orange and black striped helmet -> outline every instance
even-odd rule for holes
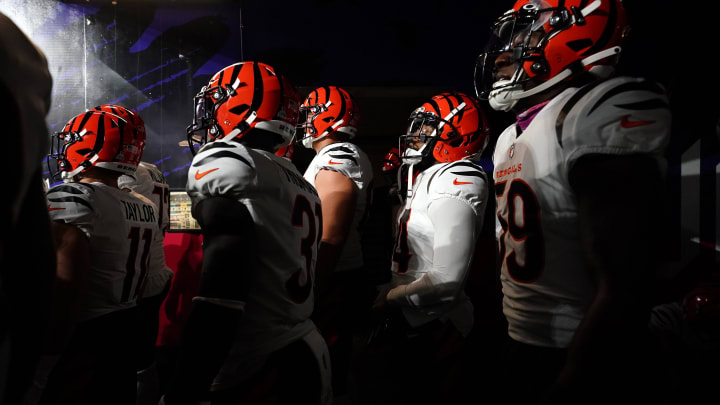
[[[146,130],[144,122],[141,116],[134,111],[123,106],[117,105],[105,104],[94,107],[93,110],[99,111],[103,111],[114,114],[126,120],[133,127],[135,139],[135,143],[144,146],[141,148],[143,151],[146,140]],[[139,153],[136,165],[140,162],[142,155]]]
[[[117,115],[92,109],[74,117],[64,126],[63,130],[54,134],[51,139],[51,148],[48,161],[48,165],[53,178],[59,177],[66,181],[72,181],[73,177],[84,172],[91,167],[95,166],[125,174],[131,175],[137,170],[137,164],[144,149],[144,140],[139,142],[135,135],[134,127],[123,118]]]
[[[344,89],[334,86],[324,86],[311,91],[300,108],[300,115],[298,127],[302,143],[306,148],[312,148],[313,143],[336,131],[346,133],[351,139],[356,135],[359,122],[359,109],[357,104],[349,93]]]
[[[475,74],[476,90],[480,98],[487,98],[494,109],[509,110],[517,100],[536,94],[586,72],[595,73],[602,76],[608,75],[617,62],[622,43],[629,31],[626,14],[621,0],[518,0],[511,9],[497,19],[493,26],[492,35],[484,53],[478,58]],[[497,77],[497,64],[513,62],[516,70],[512,77]]]
[[[455,92],[438,94],[417,109],[410,115],[407,133],[401,136],[399,149],[404,162],[410,164],[431,161],[431,157],[438,162],[450,162],[462,159],[473,159],[481,154],[488,142],[489,132],[486,116],[477,99],[462,93]]]
[[[241,138],[254,128],[265,130],[280,136],[276,149],[288,145],[294,137],[299,101],[299,95],[289,79],[278,72],[272,67],[264,63],[248,61],[236,63],[218,71],[194,98],[195,113],[192,124],[186,129],[191,151],[195,153],[194,144],[203,144],[218,140],[228,141]]]

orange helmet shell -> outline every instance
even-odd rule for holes
[[[477,99],[462,93],[444,93],[437,95],[417,109],[411,114],[408,134],[401,138],[401,145],[405,144],[409,145],[408,139],[415,137],[413,126],[432,125],[435,129],[434,135],[425,141],[425,146],[422,153],[425,158],[432,155],[437,162],[451,162],[466,158],[473,158],[481,154],[487,144],[489,131],[486,116]]]
[[[549,10],[539,13],[547,15],[542,20],[536,20],[536,24],[541,23],[545,35],[538,45],[539,49],[523,61],[523,71],[531,78],[538,76],[542,79],[546,80],[555,76],[572,64],[596,53],[621,44],[628,31],[626,13],[620,0],[601,0],[599,7],[583,17],[582,23],[578,21],[577,16],[590,2],[582,0],[518,0],[512,8],[518,14],[531,7]],[[585,71],[602,64],[615,64],[606,59],[584,66]],[[542,70],[533,65],[537,58],[544,60]]]
[[[132,110],[119,105],[111,105],[108,104],[95,107],[94,110],[99,111],[104,111],[118,116],[126,120],[133,127],[135,139],[135,144],[141,147],[141,150],[144,150],[144,146],[146,142],[146,130],[144,121],[139,114]],[[136,165],[138,165],[143,155],[139,153]]]
[[[262,129],[280,135],[283,140],[276,147],[286,146],[294,137],[297,114],[300,98],[295,88],[288,78],[282,75],[272,67],[263,63],[250,61],[233,64],[217,72],[195,98],[195,115],[193,123],[187,130],[189,142],[205,143],[224,138],[231,134],[235,138],[240,139],[253,128]],[[200,141],[193,135],[197,131],[203,131]]]
[[[114,114],[102,111],[90,110],[71,119],[64,127],[62,131],[54,134],[50,157],[56,160],[58,172],[64,179],[68,180],[94,166],[130,175],[135,172],[144,146],[144,142],[136,142],[135,129],[124,119]]]
[[[304,121],[299,123],[298,127],[303,135],[302,142],[305,147],[310,148],[312,143],[336,131],[347,133],[351,138],[355,136],[359,119],[359,110],[357,104],[349,93],[344,89],[334,86],[324,86],[313,90],[306,98],[300,108],[300,116]]]

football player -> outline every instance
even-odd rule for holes
[[[289,161],[274,154],[277,149],[288,145],[294,137],[299,98],[291,82],[272,67],[261,62],[241,62],[229,66],[216,73],[195,97],[195,117],[188,129],[188,140],[192,145],[197,139],[202,146],[194,157],[188,173],[187,191],[192,200],[192,212],[202,228],[203,244],[203,275],[184,333],[178,368],[163,401],[168,405],[194,403],[210,388],[213,403],[293,403],[322,404],[331,400],[329,362],[326,345],[310,318],[314,304],[313,286],[320,234],[322,213],[318,194]]]
[[[513,390],[505,402],[524,403],[546,396],[547,403],[563,403],[584,392],[592,393],[588,401],[605,400],[621,394],[628,400],[638,399],[633,395],[652,390],[640,381],[650,374],[640,369],[649,316],[648,292],[654,274],[663,196],[662,154],[670,136],[671,118],[667,95],[661,86],[643,79],[613,75],[623,40],[630,30],[621,0],[520,0],[494,23],[491,42],[478,60],[476,75],[477,92],[496,110],[515,112],[518,120],[500,134],[493,155],[497,218],[496,231],[509,339],[504,380],[513,386],[523,385],[523,390]]]
[[[392,372],[392,385],[386,388],[391,401],[406,403],[443,401],[452,397],[452,383],[457,380],[460,362],[459,350],[473,325],[473,306],[464,292],[464,287],[473,258],[477,238],[482,227],[489,192],[486,173],[471,160],[480,156],[488,141],[487,120],[478,100],[462,93],[452,92],[435,96],[411,113],[406,135],[400,136],[400,155],[407,168],[408,180],[406,197],[397,219],[397,227],[392,264],[392,280],[381,290],[373,309],[388,313],[391,359],[383,368]],[[429,383],[416,388],[418,374]]]
[[[155,363],[155,345],[158,333],[159,313],[160,307],[167,293],[173,273],[166,265],[163,243],[165,233],[169,226],[169,186],[162,172],[153,164],[141,161],[138,155],[137,169],[133,175],[122,175],[118,180],[118,184],[121,189],[130,189],[154,202],[157,209],[157,220],[160,231],[153,236],[149,266],[143,283],[140,287],[138,306],[138,342],[137,355],[138,359],[137,372],[137,405],[150,404],[156,405],[160,396],[159,385]],[[119,105],[101,105],[94,108],[95,111],[104,111],[120,116],[133,126],[136,136],[147,137],[144,121],[136,112]]]
[[[43,189],[41,160],[47,152],[49,136],[45,120],[51,105],[52,79],[45,56],[11,19],[0,12],[0,60],[4,61],[0,73],[0,97],[3,101],[0,119],[7,126],[4,130],[8,137],[7,146],[14,151],[7,156],[8,175],[4,185],[4,197],[0,203],[0,227],[3,231],[0,241],[0,327],[0,403],[19,404],[30,384],[38,360],[42,352],[49,314],[51,291],[55,278],[55,255]]]
[[[337,395],[344,395],[350,366],[353,326],[370,306],[369,282],[364,270],[364,261],[360,224],[367,208],[367,198],[373,175],[371,164],[366,154],[357,146],[350,142],[356,135],[360,118],[357,102],[346,90],[335,86],[323,86],[310,92],[301,106],[298,127],[299,142],[305,147],[314,150],[316,154],[304,173],[304,178],[317,189],[322,203],[323,220],[321,241],[317,267],[318,300],[313,318],[328,342],[333,364],[333,392]]]
[[[134,336],[136,325],[136,307],[147,272],[151,256],[151,242],[155,234],[159,233],[157,209],[151,201],[139,194],[118,188],[118,177],[133,174],[145,143],[144,132],[138,133],[133,125],[120,116],[102,111],[89,110],[70,119],[61,132],[53,134],[48,164],[54,178],[63,178],[64,183],[51,188],[47,193],[47,206],[56,237],[59,286],[55,306],[57,312],[54,325],[57,331],[64,331],[66,335],[55,332],[59,346],[69,336],[65,348],[52,369],[38,370],[37,381],[40,388],[44,385],[41,403],[108,403],[127,404],[135,401]]]

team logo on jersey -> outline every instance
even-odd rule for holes
[[[472,182],[460,181],[459,182],[457,178],[455,178],[453,182],[454,185],[461,185],[468,184],[472,184]]]
[[[515,144],[513,144],[510,146],[509,153],[509,158],[512,159],[514,155],[514,152]]]
[[[215,171],[219,169],[220,168],[215,168],[202,172],[202,173],[197,170],[195,175],[195,179],[198,180],[210,173]]]
[[[640,126],[642,126],[654,123],[656,121],[644,121],[640,120],[636,121],[631,121],[630,119],[630,115],[627,115],[622,118],[620,125],[624,128],[632,128]]]

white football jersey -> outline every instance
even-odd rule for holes
[[[397,221],[396,239],[392,263],[393,278],[391,283],[392,287],[411,283],[421,278],[425,273],[433,271],[435,244],[435,234],[433,224],[428,213],[431,203],[437,200],[447,198],[459,200],[467,204],[478,218],[475,225],[481,226],[488,198],[487,176],[481,167],[466,159],[448,163],[437,163],[416,175],[412,188],[412,196],[406,199],[403,209],[399,211]],[[473,306],[463,290],[464,285],[457,285],[460,289],[455,300],[451,302],[435,305],[429,308],[415,308],[403,307],[403,313],[411,326],[417,326],[438,318],[451,320],[460,331],[466,335],[473,324]]]
[[[373,178],[373,173],[370,161],[365,153],[354,144],[345,142],[329,144],[319,151],[309,165],[304,174],[304,178],[315,187],[315,179],[320,170],[331,170],[343,174],[354,182],[358,189],[358,194],[354,218],[342,252],[334,271],[344,271],[357,269],[363,266],[363,257],[360,234],[358,229],[367,209],[368,189]]]
[[[131,191],[117,189],[101,183],[68,183],[55,186],[48,191],[47,196],[49,215],[52,220],[62,222],[76,226],[84,232],[89,239],[91,256],[90,261],[91,269],[88,278],[88,287],[81,299],[81,309],[80,320],[86,320],[118,310],[135,306],[139,292],[139,288],[147,274],[151,253],[150,246],[155,235],[160,232],[158,227],[157,210],[153,203],[144,197]]]
[[[150,266],[147,277],[141,287],[141,297],[151,297],[163,292],[168,282],[172,277],[173,271],[166,266],[163,242],[165,233],[169,227],[169,202],[170,188],[162,172],[155,165],[141,161],[134,176],[122,175],[118,180],[119,187],[129,189],[151,200],[158,209],[158,225],[161,231],[155,235],[151,248],[152,252]]]
[[[313,289],[314,271],[321,227],[321,205],[315,189],[305,180],[292,163],[269,152],[247,148],[239,143],[214,142],[204,146],[194,158],[188,174],[187,190],[194,206],[206,198],[220,196],[232,198],[246,206],[255,223],[254,233],[257,240],[257,252],[260,268],[254,269],[255,283],[245,302],[209,299],[216,304],[244,310],[235,345],[225,365],[215,381],[215,388],[235,383],[263,364],[264,356],[310,333],[315,328],[310,318],[314,306]],[[239,254],[244,250],[238,247]]]
[[[590,154],[625,155],[642,153],[657,156],[659,165],[663,150],[669,139],[671,120],[668,101],[662,88],[641,79],[620,77],[584,87],[567,89],[544,106],[524,131],[512,124],[499,136],[494,153],[494,177],[497,206],[496,235],[499,245],[503,291],[503,308],[509,324],[509,334],[513,339],[528,344],[549,347],[567,347],[596,292],[581,248],[577,203],[567,175],[578,158]]]

